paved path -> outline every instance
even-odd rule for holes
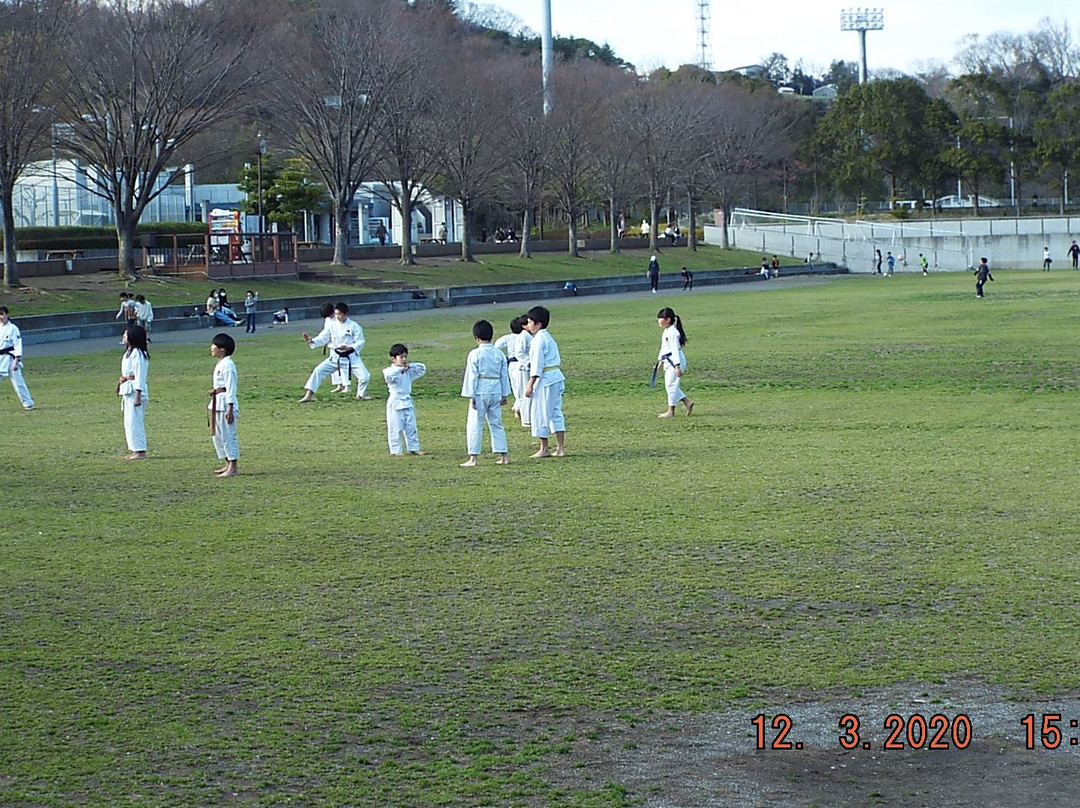
[[[688,293],[677,290],[670,290],[661,295],[654,296],[647,292],[633,292],[575,297],[562,297],[546,301],[547,305],[560,307],[592,304],[601,301],[639,300],[652,298],[659,302],[669,303],[672,299],[691,294],[695,296],[722,293],[765,292],[775,289],[821,284],[840,276],[793,276],[760,283],[734,283],[703,286]],[[249,339],[259,339],[267,334],[284,333],[299,335],[303,332],[315,333],[322,327],[321,318],[290,321],[287,325],[260,325],[255,335],[246,334],[242,327],[226,328],[214,327],[157,333],[151,332],[152,346],[206,342],[208,347],[212,336],[224,329],[240,342]],[[494,312],[505,313],[507,321],[513,312],[522,313],[531,306],[524,302],[503,303],[383,313],[363,316],[361,326],[377,325],[417,318],[443,317],[449,314],[490,314]],[[28,358],[114,351],[120,349],[119,336],[45,343],[27,345],[24,352]]]

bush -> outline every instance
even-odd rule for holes
[[[16,237],[19,248],[29,250],[72,249],[102,249],[117,248],[117,235],[114,227],[85,227],[63,226],[61,227],[28,227],[16,229]],[[206,224],[202,222],[161,222],[142,224],[137,227],[137,234],[151,233],[168,235],[175,234],[202,234],[206,232]],[[0,233],[0,244],[4,243]]]

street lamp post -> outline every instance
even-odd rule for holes
[[[264,226],[263,221],[263,198],[262,175],[263,158],[266,152],[267,147],[266,140],[261,131],[258,133],[257,170],[258,214],[259,255],[262,259]]]
[[[58,164],[56,134],[56,124],[54,119],[50,128],[52,186],[51,190],[52,200],[52,213],[51,218],[53,227],[59,227],[59,195],[58,172]]]

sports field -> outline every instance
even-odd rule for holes
[[[730,721],[748,758],[755,757],[752,716],[813,700],[849,705],[869,688],[904,687],[934,700],[935,688],[984,688],[1011,699],[1048,698],[1047,711],[1080,693],[1080,475],[1080,273],[997,272],[985,300],[975,300],[971,274],[839,278],[803,285],[773,282],[730,293],[644,294],[632,300],[551,302],[551,327],[564,358],[568,458],[528,460],[535,442],[513,425],[510,465],[462,469],[466,401],[458,395],[474,314],[451,310],[366,325],[366,360],[378,400],[389,344],[402,340],[430,372],[413,386],[423,457],[389,457],[382,401],[360,402],[322,390],[311,406],[294,403],[318,357],[294,335],[270,334],[239,346],[241,476],[219,480],[204,413],[213,362],[207,344],[151,346],[148,461],[127,462],[115,383],[121,352],[37,359],[28,347],[25,375],[38,409],[24,414],[6,381],[0,389],[5,475],[0,570],[0,804],[14,806],[469,806],[778,805],[768,794],[713,802],[681,795],[685,782],[629,775],[673,734]],[[647,386],[661,336],[654,315],[662,304],[676,308],[690,338],[684,387],[696,403],[692,416],[659,421],[665,395]],[[499,334],[515,311],[500,306],[491,316]],[[707,766],[696,774],[707,796],[710,778],[728,775]]]

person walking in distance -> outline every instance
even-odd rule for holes
[[[986,281],[988,280],[992,282],[993,278],[988,265],[987,258],[983,257],[975,271],[976,283],[976,297],[983,298],[984,294],[983,288]]]

